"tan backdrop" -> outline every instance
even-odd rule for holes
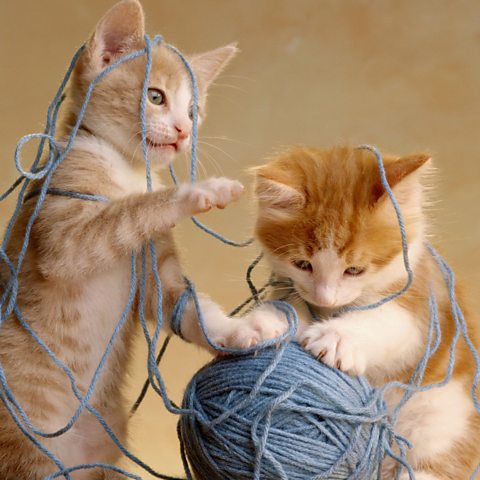
[[[480,200],[480,133],[480,6],[477,1],[357,0],[144,0],[150,34],[159,33],[186,52],[202,51],[237,40],[242,52],[211,92],[208,119],[201,133],[201,159],[208,174],[224,174],[250,183],[245,170],[279,147],[295,143],[325,146],[341,142],[374,143],[396,154],[428,149],[434,156],[438,170],[438,202],[435,206],[438,240],[475,294],[480,276],[478,204]],[[15,143],[21,135],[41,130],[47,106],[71,56],[114,0],[0,0],[0,186],[2,190],[16,178],[12,158]],[[187,272],[200,288],[229,308],[240,302],[247,292],[242,278],[247,264],[256,254],[257,246],[240,251],[220,245],[187,223],[177,229]],[[181,473],[175,429],[176,418],[166,413],[161,401],[149,394],[131,428],[131,444],[141,458],[165,473]],[[209,357],[195,349],[175,341],[162,368],[171,396],[178,401],[189,377]],[[252,209],[247,198],[227,211],[211,213],[203,219],[228,236],[240,239],[249,236],[253,220]],[[140,344],[127,393],[133,400],[145,376],[145,351]],[[8,203],[0,206],[0,217],[3,224],[12,206]]]

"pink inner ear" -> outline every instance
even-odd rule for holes
[[[126,38],[121,33],[111,32],[104,36],[103,40],[104,46],[102,54],[102,59],[105,64],[109,64],[114,56],[118,56],[125,52],[127,44]]]
[[[143,41],[144,31],[144,18],[142,8],[138,0],[122,0],[111,8],[102,18],[98,24],[94,34],[89,45],[91,56],[97,63],[101,62],[103,67],[112,63],[113,59],[126,53],[131,50],[135,50],[140,47]]]

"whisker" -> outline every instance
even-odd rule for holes
[[[224,174],[223,173],[221,168],[219,164],[214,158],[206,149],[201,149],[199,146],[199,151],[201,151],[202,155],[205,155],[206,159],[209,160],[213,167],[214,171],[220,175]]]
[[[202,144],[213,148],[224,154],[226,156],[231,160],[234,162],[238,161],[235,159],[229,154],[225,151],[219,147],[215,145],[205,141],[199,140],[199,144]]]
[[[238,91],[242,93],[248,94],[249,92],[246,90],[242,88],[237,85],[225,83],[221,83],[215,82],[212,84],[216,87],[225,88],[229,88]]]

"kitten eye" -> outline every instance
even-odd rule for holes
[[[149,88],[148,91],[148,97],[151,103],[155,104],[156,105],[161,105],[165,104],[166,100],[166,97],[165,92],[159,89],[153,88]]]
[[[188,115],[191,121],[192,119],[193,121],[193,105],[190,105],[188,113]],[[197,114],[198,116],[198,111],[199,109],[197,104],[197,106]]]
[[[295,266],[301,270],[309,272],[312,272],[313,270],[312,264],[309,262],[305,260],[298,260],[300,261],[295,261],[293,262]]]
[[[347,268],[344,272],[345,275],[352,276],[356,276],[360,275],[365,272],[365,268],[363,267],[354,266]]]

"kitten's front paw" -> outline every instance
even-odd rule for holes
[[[238,324],[227,340],[227,346],[233,348],[249,348],[265,341],[279,337],[285,333],[288,328],[288,324],[285,318],[276,308],[269,304],[264,304],[254,310],[242,318],[238,319]]]
[[[219,178],[211,178],[207,180],[193,184],[182,184],[179,188],[177,194],[178,199],[184,207],[188,215],[193,215],[205,212],[215,207],[222,209],[226,207],[229,203],[238,199],[242,195],[244,188],[240,182],[221,177]]]
[[[340,329],[332,325],[328,321],[323,323],[317,323],[306,328],[300,335],[299,340],[303,347],[313,355],[327,365],[333,368],[337,368],[353,376],[364,374],[366,369],[366,357],[359,347],[355,344],[354,339]]]

